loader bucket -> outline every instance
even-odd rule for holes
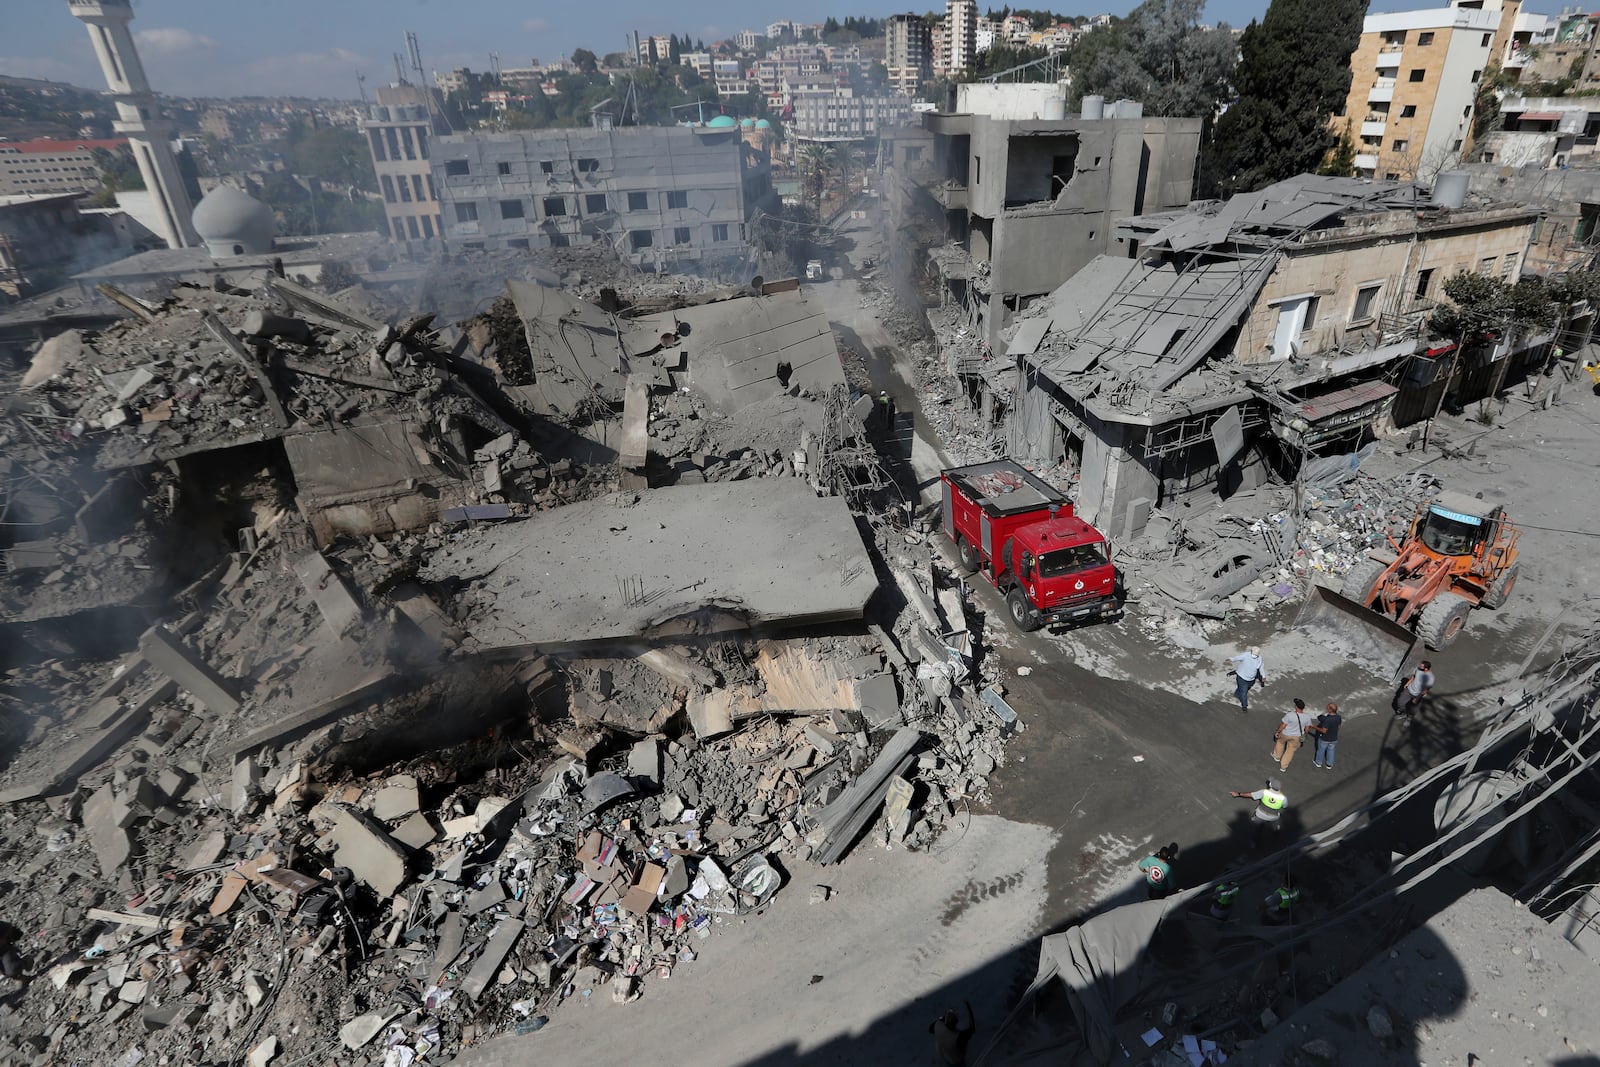
[[[1420,643],[1416,634],[1385,616],[1324,586],[1313,584],[1295,621],[1295,626],[1350,657],[1371,667],[1390,680],[1398,679],[1420,653]]]

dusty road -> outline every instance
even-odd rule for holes
[[[1440,681],[1431,717],[1406,731],[1391,720],[1386,684],[1291,629],[1287,609],[1251,617],[1206,649],[1182,650],[1148,636],[1134,620],[1066,634],[1020,634],[1008,629],[999,595],[982,586],[975,597],[1012,682],[1008,696],[1027,726],[992,779],[993,804],[929,855],[912,855],[865,840],[838,869],[798,865],[766,914],[723,926],[664,988],[633,1004],[616,1006],[603,993],[560,1009],[544,1031],[497,1040],[455,1061],[476,1067],[532,1062],[636,1063],[670,1053],[706,1067],[741,1064],[929,1063],[928,1023],[945,1007],[970,999],[979,1016],[979,1047],[1032,976],[1036,938],[1121,898],[1142,896],[1135,862],[1168,840],[1184,846],[1178,875],[1191,884],[1225,871],[1244,856],[1248,806],[1227,796],[1278,774],[1291,798],[1290,831],[1320,828],[1476,737],[1475,723],[1531,654],[1535,666],[1552,657],[1562,633],[1593,617],[1592,531],[1600,530],[1600,502],[1592,492],[1551,492],[1553,486],[1589,486],[1600,400],[1569,386],[1563,403],[1546,412],[1515,401],[1473,455],[1449,460],[1415,453],[1387,457],[1397,472],[1427,463],[1454,485],[1502,492],[1527,530],[1521,585],[1511,603],[1497,613],[1477,612],[1463,640],[1434,659]],[[1267,761],[1273,725],[1295,695],[1314,707],[1335,698],[1348,712],[1335,770],[1318,769],[1305,749],[1285,774]],[[871,348],[894,347],[846,279],[812,287],[831,317]],[[1241,715],[1221,659],[1249,642],[1263,645],[1270,684]],[[921,482],[934,478],[942,461],[919,412],[913,409],[900,441]],[[910,370],[897,364],[879,384],[912,398]],[[1442,437],[1462,441],[1485,428],[1465,419],[1442,426]],[[826,904],[808,906],[808,889],[819,882],[837,890]],[[1534,653],[1551,620],[1560,620],[1551,640]]]

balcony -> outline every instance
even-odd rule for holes
[[[1393,101],[1396,80],[1392,78],[1381,78],[1376,80],[1368,92],[1367,99],[1368,103],[1387,103]]]
[[[1378,158],[1376,154],[1357,154],[1354,159],[1354,166],[1356,170],[1375,171],[1378,163]]]
[[[1378,120],[1368,119],[1360,125],[1359,135],[1363,137],[1381,137],[1385,134],[1387,125],[1386,120]]]
[[[1384,48],[1379,54],[1376,61],[1376,66],[1378,70],[1391,69],[1399,69],[1404,49],[1398,47]]]
[[[928,191],[939,204],[947,210],[964,210],[968,207],[969,199],[967,186],[953,180],[945,180],[929,187]]]

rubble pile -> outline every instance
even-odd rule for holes
[[[0,780],[0,842],[19,874],[0,882],[0,1063],[433,1063],[502,1030],[536,1030],[562,1002],[599,994],[627,1002],[698,957],[719,925],[760,909],[802,864],[833,864],[860,841],[927,850],[961,827],[1021,723],[1003,699],[994,657],[976,657],[959,583],[928,570],[928,544],[895,509],[859,516],[876,535],[878,556],[835,566],[842,585],[890,572],[910,610],[881,609],[881,625],[830,626],[827,636],[750,636],[748,629],[671,643],[655,632],[585,648],[481,655],[467,606],[475,574],[426,582],[429,561],[462,541],[462,527],[586,501],[614,488],[617,466],[553,458],[487,406],[495,368],[459,359],[461,349],[424,314],[391,326],[372,301],[327,298],[270,277],[254,292],[177,287],[166,302],[96,336],[73,335],[35,363],[36,380],[5,418],[9,502],[47,519],[36,542],[6,541],[5,634],[17,638],[3,670],[9,712]],[[647,410],[651,459],[712,482],[804,474],[838,407],[794,387],[728,412],[689,389],[660,390]],[[353,505],[314,495],[326,465],[296,462],[295,436],[333,432],[383,460],[449,470],[461,483],[457,503],[374,527],[329,525]],[[350,437],[367,415],[429,428],[415,437]],[[129,617],[109,626],[106,604],[125,606]]]

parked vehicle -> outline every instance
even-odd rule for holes
[[[1042,626],[1102,619],[1119,611],[1118,584],[1108,541],[1101,532],[1078,517],[1064,496],[1012,460],[997,460],[942,471],[942,526],[957,547],[963,568],[969,573],[978,571],[1004,595],[1013,624],[1025,632]]]

